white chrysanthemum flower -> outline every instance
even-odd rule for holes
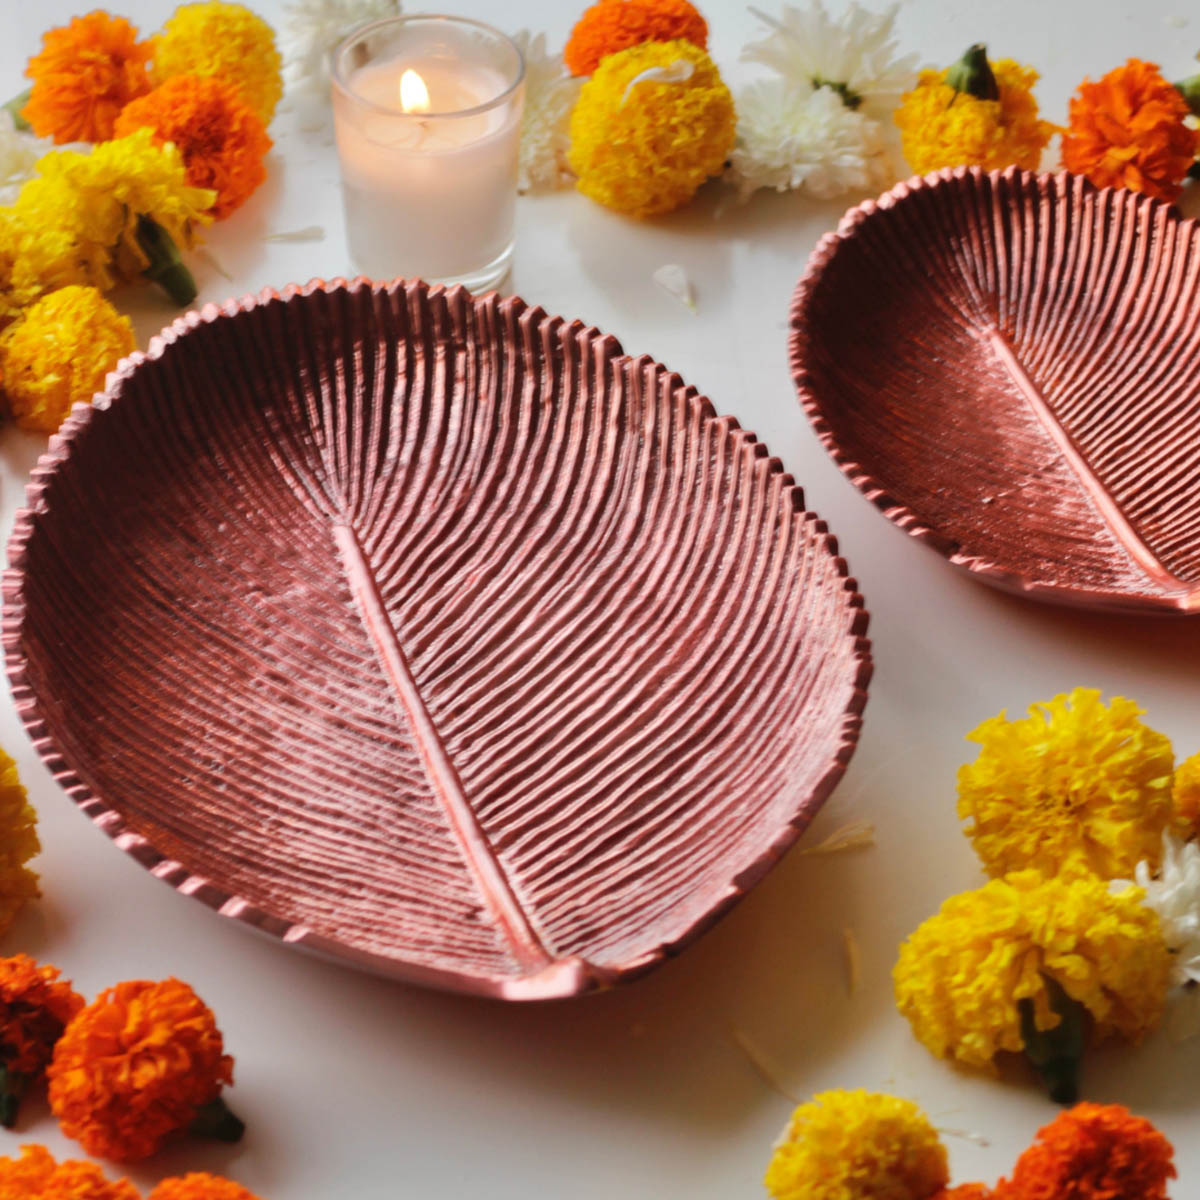
[[[341,41],[356,29],[369,22],[398,14],[401,10],[400,0],[293,0],[285,6],[282,43],[285,77],[289,90],[314,97],[327,98],[329,94],[331,58],[333,51]]]
[[[1173,955],[1172,983],[1177,986],[1191,983],[1200,984],[1200,844],[1193,842],[1183,843],[1168,832],[1164,832],[1162,860],[1156,878],[1146,861],[1139,863],[1135,871],[1135,883],[1146,892],[1145,903],[1159,915],[1166,942]]]
[[[25,181],[33,175],[36,162],[52,147],[49,141],[44,141],[28,133],[16,130],[11,113],[0,108],[0,204],[11,204]]]
[[[751,11],[773,31],[764,39],[746,44],[741,57],[766,65],[795,87],[829,85],[845,95],[847,104],[877,119],[887,119],[903,94],[915,85],[918,57],[914,54],[897,59],[894,23],[898,7],[895,3],[881,13],[873,13],[853,3],[840,19],[832,18],[819,0],[813,0],[807,10],[784,5],[778,19],[752,7]]]
[[[1172,985],[1185,990],[1176,996],[1168,1022],[1168,1033],[1178,1041],[1200,1035],[1200,846],[1195,842],[1184,843],[1164,830],[1162,860],[1156,877],[1147,862],[1140,862],[1135,870],[1135,882],[1146,892],[1145,903],[1159,916],[1166,943],[1172,954]],[[1117,891],[1129,886],[1129,881],[1113,881],[1110,890]]]
[[[525,58],[526,77],[519,164],[518,191],[523,192],[554,190],[568,185],[575,179],[567,163],[570,117],[583,81],[568,74],[561,55],[547,55],[543,33],[533,37],[525,30],[512,36]]]
[[[878,192],[892,181],[892,170],[879,123],[846,106],[837,92],[828,87],[799,86],[780,80],[751,83],[737,98],[737,137],[726,178],[737,187],[742,201],[760,187],[782,191],[801,188],[816,198],[832,198],[848,192]]]

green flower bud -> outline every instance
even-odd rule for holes
[[[1177,82],[1173,85],[1179,90],[1188,104],[1193,114],[1200,116],[1200,74],[1196,74]]]
[[[965,93],[979,99],[988,100],[999,100],[999,91],[997,83],[987,59],[986,46],[980,42],[971,46],[957,62],[948,69],[946,83],[958,93]]]

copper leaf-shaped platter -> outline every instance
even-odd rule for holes
[[[95,407],[75,411],[37,469],[10,550],[4,634],[16,702],[38,749],[75,801],[127,851],[173,886],[269,933],[418,982],[517,1000],[575,994],[643,972],[696,935],[757,881],[801,831],[839,778],[856,742],[870,669],[862,603],[823,523],[805,510],[799,490],[759,443],[653,360],[623,356],[615,339],[513,300],[403,283],[384,288],[362,282],[295,288],[188,315],[120,369]]]
[[[981,579],[1040,598],[1116,611],[1193,613],[1200,609],[1200,229],[1160,201],[1122,190],[1098,190],[1081,177],[957,169],[902,184],[878,200],[854,208],[817,248],[794,297],[791,327],[792,366],[801,401],[842,470],[893,521]]]

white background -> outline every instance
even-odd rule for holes
[[[252,935],[162,885],[117,851],[64,797],[35,758],[6,697],[0,703],[0,740],[17,759],[41,818],[43,900],[29,908],[0,945],[59,963],[88,996],[121,978],[183,976],[214,1006],[237,1066],[229,1098],[250,1129],[237,1148],[179,1145],[135,1173],[142,1182],[191,1168],[226,1171],[269,1200],[424,1198],[623,1200],[748,1200],[762,1195],[760,1175],[791,1104],[767,1085],[730,1034],[740,1030],[793,1094],[858,1085],[912,1096],[943,1126],[986,1138],[948,1137],[955,1179],[995,1181],[1055,1110],[1020,1072],[1001,1081],[959,1072],[927,1055],[893,1007],[889,975],[899,941],[949,894],[982,881],[954,815],[955,768],[974,753],[961,737],[983,718],[1082,684],[1137,698],[1182,757],[1200,748],[1200,626],[1194,621],[1113,619],[1057,610],[998,594],[957,572],[888,524],[832,466],[797,406],[786,364],[786,316],[790,293],[818,236],[834,225],[844,205],[766,194],[717,215],[719,187],[684,213],[643,225],[603,210],[575,193],[520,200],[515,268],[506,290],[614,333],[629,351],[654,354],[765,439],[833,528],[868,601],[877,666],[859,752],[806,844],[857,816],[877,823],[878,847],[826,860],[794,853],[731,915],[678,959],[637,984],[575,1002],[521,1008],[419,991],[314,960]],[[1183,0],[908,0],[897,19],[904,47],[944,65],[975,40],[1040,68],[1043,114],[1062,121],[1072,87],[1135,54],[1160,62],[1171,79],[1199,69],[1200,15]],[[245,209],[207,235],[208,248],[233,281],[197,262],[202,301],[348,271],[333,144],[280,114],[268,182]],[[1089,1099],[1123,1102],[1154,1120],[1175,1142],[1181,1175],[1176,1198],[1200,1197],[1200,1040],[1177,1046],[1164,1036],[1091,1054],[1083,1081]],[[0,91],[15,94],[42,31],[85,9],[82,0],[0,1]],[[578,11],[565,0],[453,0],[453,10],[504,26],[544,31],[560,47]],[[750,74],[736,56],[758,25],[734,0],[706,0],[714,57],[734,82]],[[5,533],[44,438],[0,432],[0,495]],[[0,1134],[0,1151],[32,1139],[71,1152],[42,1103],[29,1101],[17,1135]],[[653,267],[681,262],[695,280],[700,311],[694,317],[650,282]],[[135,311],[142,343],[174,314],[143,293],[118,300]],[[118,7],[150,33],[170,12],[160,0],[128,0]],[[842,929],[852,928],[862,948],[862,985],[848,995]],[[322,224],[324,240],[301,245],[264,242],[264,235]],[[259,11],[277,24],[278,3],[260,0]]]

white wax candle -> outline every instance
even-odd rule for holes
[[[350,251],[359,269],[379,279],[399,275],[437,280],[470,276],[511,249],[520,122],[520,99],[471,113],[505,93],[509,83],[501,72],[485,65],[441,57],[398,56],[358,68],[348,79],[350,96],[335,90],[335,120]],[[417,72],[428,93],[428,111],[402,112],[401,79],[407,71]]]

